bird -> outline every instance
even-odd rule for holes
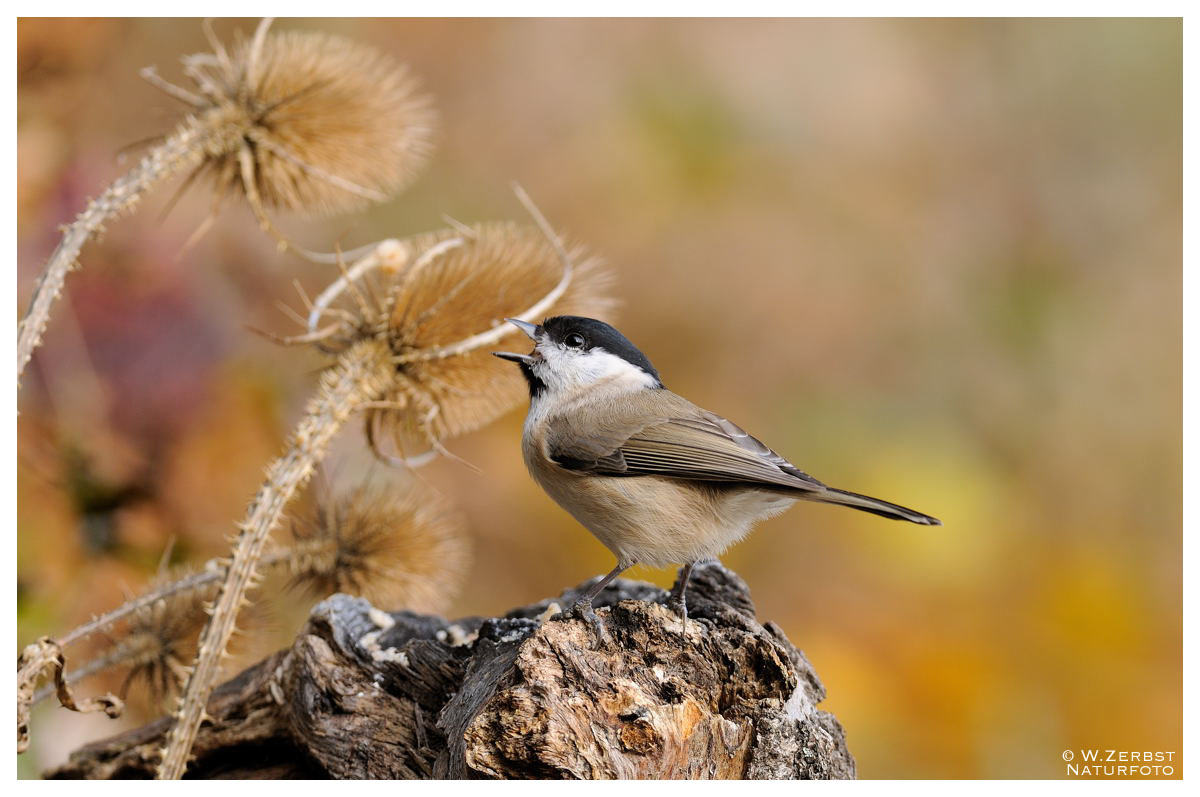
[[[538,323],[506,318],[535,343],[531,353],[492,352],[496,357],[516,363],[529,386],[530,403],[522,434],[522,456],[534,481],[617,557],[616,566],[576,600],[566,615],[598,623],[591,603],[617,576],[637,563],[653,567],[682,566],[667,605],[687,621],[686,587],[695,564],[715,558],[746,536],[756,522],[777,515],[801,500],[842,505],[887,518],[934,526],[942,524],[937,518],[880,499],[831,487],[804,472],[737,425],[667,389],[647,356],[610,324],[588,317],[559,315]]]

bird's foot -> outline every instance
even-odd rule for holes
[[[574,619],[580,619],[594,625],[600,623],[600,621],[594,610],[590,600],[578,600],[565,614],[566,617]]]
[[[688,614],[686,602],[683,598],[671,595],[666,602],[666,607],[679,616],[682,620],[686,622],[688,618]]]
[[[680,596],[671,595],[666,602],[666,607],[680,618],[684,636],[687,636],[689,624],[686,600]]]
[[[567,611],[551,619],[558,620],[582,620],[592,629],[598,639],[602,641],[608,641],[608,634],[603,622],[594,611],[590,600],[579,600]]]
[[[695,562],[691,562],[683,566],[680,570],[675,583],[669,595],[666,603],[667,607],[681,618],[683,630],[686,637],[688,626],[688,615],[686,603],[686,590]]]

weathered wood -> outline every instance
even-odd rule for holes
[[[546,620],[592,582],[552,600],[517,609],[500,618],[451,621],[407,612],[385,613],[356,598],[338,594],[318,605],[292,647],[263,660],[214,692],[187,777],[315,778],[853,778],[855,770],[840,723],[818,707],[825,691],[809,663],[774,624],[759,625],[745,583],[715,562],[696,567],[688,592],[690,615],[686,623],[663,605],[667,593],[651,585],[618,579],[596,600],[601,632],[581,620]],[[151,777],[170,720],[164,720],[76,751],[67,764],[47,775],[60,778]]]

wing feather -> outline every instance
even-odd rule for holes
[[[639,476],[654,475],[672,478],[735,483],[752,483],[810,491],[824,491],[825,485],[804,473],[736,425],[665,390],[649,390],[623,397],[601,413],[605,420],[603,427],[589,426],[577,412],[555,418],[547,442],[549,456],[562,467],[572,470],[615,476]]]

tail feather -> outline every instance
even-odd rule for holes
[[[852,492],[827,487],[824,491],[812,493],[807,496],[812,500],[846,506],[891,519],[902,520],[924,525],[942,525],[941,521],[931,516],[883,500]]]

